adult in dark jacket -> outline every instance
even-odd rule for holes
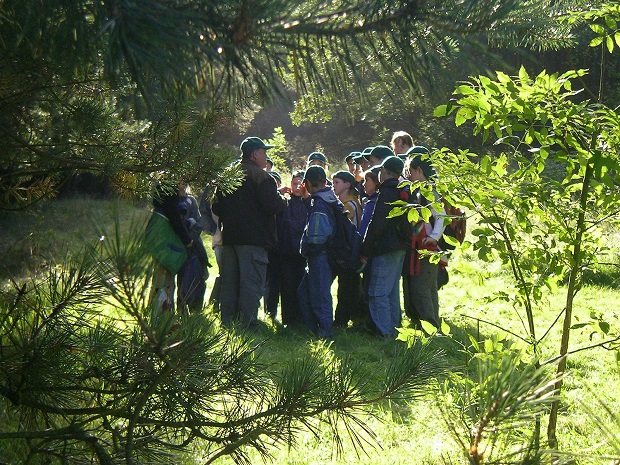
[[[259,137],[247,137],[241,144],[242,158],[239,164],[245,176],[241,186],[227,196],[218,191],[216,201],[212,207],[213,212],[218,215],[222,226],[223,242],[220,309],[223,324],[228,326],[235,322],[245,329],[256,329],[258,322],[258,310],[264,291],[268,258],[268,249],[276,245],[276,215],[286,207],[287,201],[278,191],[274,178],[265,171],[267,157],[266,150],[274,147],[264,143]]]
[[[388,214],[393,207],[391,203],[401,199],[401,191],[398,187],[399,179],[404,167],[403,161],[395,156],[389,156],[382,162],[379,174],[380,186],[376,204],[360,250],[361,256],[369,258],[370,270],[370,276],[368,286],[368,302],[371,318],[380,335],[387,337],[395,337],[397,333],[396,328],[401,326],[401,313],[399,284],[407,243],[407,232],[409,228],[405,215],[388,219]]]

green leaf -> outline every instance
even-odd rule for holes
[[[390,210],[390,211],[387,217],[388,218],[392,218],[400,216],[406,213],[408,209],[407,207],[395,207]]]
[[[577,323],[579,324],[575,324],[570,327],[571,330],[575,329],[579,329],[587,326],[591,324],[589,323]]]
[[[478,341],[470,334],[468,334],[468,337],[470,341],[473,348],[478,352],[480,351],[480,346]]]
[[[591,40],[589,44],[590,47],[596,47],[600,45],[603,41],[604,38],[602,36],[598,36]]]
[[[428,223],[430,222],[430,217],[431,219],[432,214],[429,208],[425,207],[423,208],[421,208],[421,212],[420,212],[425,222]]]
[[[425,320],[421,320],[421,325],[423,330],[428,334],[432,335],[436,333],[437,329],[434,325],[429,322]]]
[[[461,107],[457,110],[455,118],[455,124],[457,127],[461,125],[473,117],[473,113],[471,109],[465,107]]]
[[[476,93],[475,89],[468,85],[459,85],[461,86],[457,86],[453,94],[469,95],[477,94]]]
[[[604,34],[605,32],[605,30],[603,26],[598,24],[590,24],[589,26],[592,31],[597,34]]]
[[[448,335],[451,333],[451,329],[449,325],[446,323],[444,319],[442,319],[441,322],[441,331],[444,335]]]
[[[437,107],[436,107],[433,112],[433,116],[438,117],[443,117],[448,115],[449,114],[448,105],[441,105]]]
[[[409,223],[416,223],[419,221],[420,217],[419,211],[415,208],[411,208],[408,212],[407,217]]]
[[[617,23],[613,16],[605,16],[605,21],[607,28],[611,30],[615,30],[617,27]]]
[[[483,155],[480,161],[480,167],[482,172],[485,173],[489,173],[490,171],[490,166],[491,160],[489,156],[487,155]]]
[[[606,39],[606,44],[607,48],[610,53],[613,53],[614,43],[611,36],[607,36]]]
[[[619,31],[614,34],[614,39],[616,43],[617,46],[620,47],[620,31]]]
[[[525,67],[522,66],[519,71],[519,78],[522,82],[526,82],[530,80],[529,74],[527,72],[525,68]]]
[[[604,321],[599,321],[598,326],[599,324],[599,327],[604,334],[608,334],[610,330],[610,325],[608,322]]]

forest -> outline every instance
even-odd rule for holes
[[[229,463],[403,463],[454,464],[620,463],[619,213],[620,85],[620,5],[578,0],[345,1],[257,0],[1,0],[0,5],[0,251],[3,258],[0,273],[0,463],[56,464]],[[451,258],[449,286],[441,293],[442,328],[401,327],[397,340],[378,341],[361,334],[339,333],[332,343],[293,336],[269,324],[259,336],[222,328],[212,310],[187,315],[157,314],[147,306],[151,265],[141,242],[154,182],[181,178],[197,189],[235,189],[240,173],[232,166],[244,136],[259,136],[275,146],[270,155],[285,180],[315,149],[327,154],[332,172],[342,168],[347,153],[389,141],[393,131],[409,131],[416,144],[427,146],[441,173],[438,193],[465,210],[470,231]],[[393,209],[413,221],[429,212],[403,203]]]

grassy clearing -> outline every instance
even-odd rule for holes
[[[381,403],[365,414],[364,419],[375,435],[363,452],[351,442],[344,441],[340,455],[326,428],[318,426],[318,435],[301,430],[295,450],[274,445],[273,453],[276,464],[406,464],[465,463],[462,453],[454,441],[438,406],[443,400],[429,387],[429,396],[410,402]],[[2,213],[0,235],[1,252],[4,259],[1,274],[5,286],[9,277],[17,278],[43,264],[51,263],[76,253],[81,244],[99,240],[99,226],[106,226],[110,231],[117,215],[126,233],[131,230],[130,223],[147,220],[149,212],[147,207],[84,199],[42,203],[33,210],[19,213]],[[467,360],[461,346],[468,345],[469,334],[477,340],[506,338],[516,343],[518,339],[507,332],[523,337],[527,334],[524,318],[509,302],[492,298],[497,291],[510,293],[513,286],[510,275],[499,263],[487,264],[479,261],[473,251],[466,251],[453,259],[450,268],[450,283],[440,292],[441,312],[452,330],[452,337],[435,337],[430,343],[446,351],[448,362],[457,369]],[[595,416],[620,438],[620,369],[615,352],[599,348],[574,353],[568,360],[569,372],[562,397],[562,412],[558,431],[561,448],[584,456],[579,463],[609,463],[609,459],[596,459],[594,455],[617,454],[600,432]],[[264,341],[260,358],[276,369],[312,351],[325,351],[326,359],[336,361],[349,357],[361,364],[370,383],[381,383],[381,373],[403,342],[378,340],[370,336],[342,331],[336,333],[333,344],[327,349],[320,343],[267,324],[260,337]],[[604,270],[610,274],[593,273],[577,297],[574,323],[593,321],[591,316],[603,314],[613,327],[619,328],[620,298],[617,287],[618,279],[612,272],[618,268],[611,266]],[[546,296],[536,313],[538,337],[544,334],[563,309],[564,288],[556,294]],[[592,331],[596,326],[585,326],[572,332],[572,348],[586,347],[601,341],[601,333]],[[554,357],[559,349],[560,327],[555,325],[541,345],[542,360]],[[200,449],[188,454],[186,463],[200,463]],[[208,285],[209,292],[216,274],[215,259]],[[607,413],[598,401],[607,404],[612,415]],[[256,455],[252,460],[257,463],[262,459]],[[224,459],[217,463],[228,464],[230,460]],[[466,443],[468,431],[463,431]]]

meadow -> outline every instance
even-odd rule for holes
[[[576,300],[568,372],[561,397],[561,409],[558,432],[559,450],[566,454],[556,458],[560,464],[564,459],[585,464],[620,463],[620,363],[617,351],[601,346],[580,350],[603,342],[605,335],[597,329],[597,317],[603,315],[610,324],[609,336],[619,331],[620,297],[618,290],[620,283],[616,267],[611,265],[591,271]],[[346,440],[341,444],[333,441],[328,431],[318,423],[314,432],[300,431],[295,449],[274,446],[271,451],[275,464],[420,464],[469,463],[457,437],[468,444],[470,431],[461,427],[454,401],[441,390],[439,384],[429,387],[427,395],[420,398],[380,402],[361,415],[374,435],[361,433],[369,441],[362,449],[357,443]],[[131,205],[109,201],[77,198],[40,203],[25,212],[0,212],[0,252],[3,257],[1,274],[3,290],[15,281],[77,253],[84,243],[91,244],[107,240],[101,233],[101,228],[110,229],[118,217],[127,235],[148,218],[150,208],[145,204]],[[508,270],[500,264],[481,262],[472,248],[456,253],[449,266],[450,281],[440,292],[441,314],[449,328],[449,334],[432,336],[427,343],[444,351],[447,364],[455,374],[463,372],[463,367],[471,362],[472,340],[484,345],[486,341],[498,350],[525,346],[526,330],[525,318],[511,301],[497,298],[497,292],[512,293],[514,284]],[[373,383],[381,383],[380,373],[405,342],[385,340],[347,330],[337,330],[333,342],[325,343],[271,324],[265,318],[264,327],[255,338],[261,343],[260,358],[275,370],[309,353],[321,352],[329,364],[348,357],[361,364]],[[562,311],[564,289],[560,287],[556,292],[545,295],[537,307],[535,317],[540,335],[550,329],[541,346],[540,362],[555,358],[559,348],[561,326],[553,323]],[[185,453],[184,463],[203,463],[199,447]],[[209,237],[204,237],[213,262],[207,288],[209,294],[216,272]],[[224,458],[216,463],[232,463],[231,459]],[[251,455],[254,464],[263,458]]]

